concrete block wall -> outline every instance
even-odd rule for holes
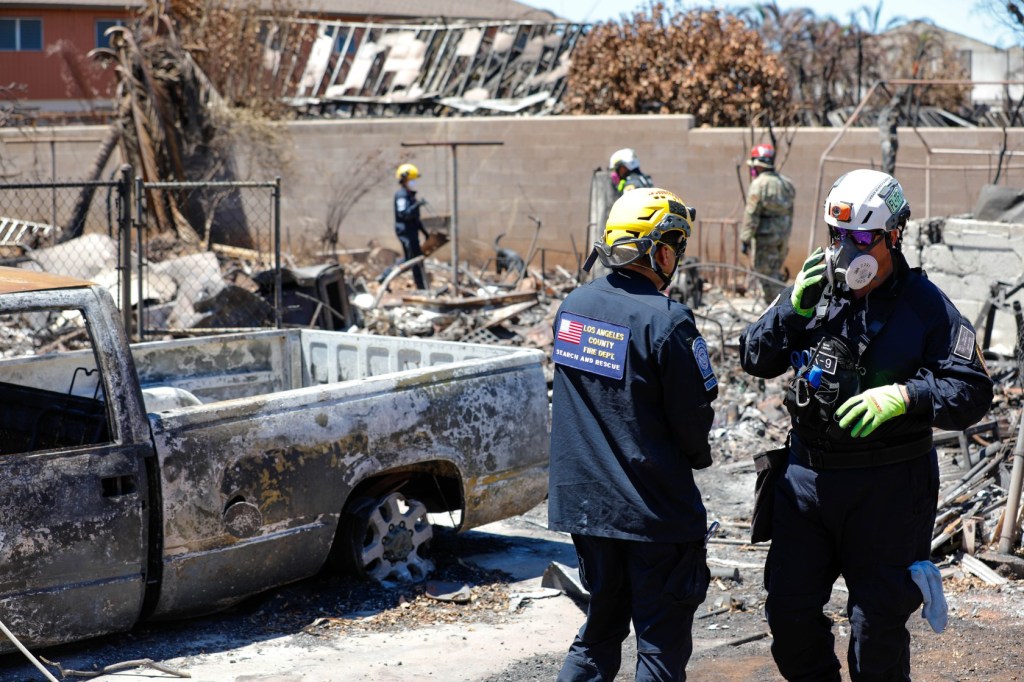
[[[402,142],[502,142],[501,146],[457,146],[459,252],[476,269],[493,256],[492,241],[503,232],[502,245],[525,254],[535,231],[530,215],[543,221],[537,246],[546,251],[546,263],[575,268],[572,239],[580,257],[585,257],[590,182],[594,168],[605,166],[611,151],[628,146],[636,149],[645,172],[659,185],[675,191],[697,208],[700,220],[741,220],[744,188],[750,183],[745,162],[751,143],[751,130],[698,128],[687,114],[670,116],[588,116],[302,121],[287,124],[292,160],[289,168],[253,172],[242,179],[265,180],[282,175],[283,247],[300,254],[317,249],[331,201],[363,176],[375,180],[348,208],[341,232],[340,246],[360,249],[372,241],[398,248],[393,232],[392,197],[395,189],[394,168],[405,160],[416,164],[424,174],[419,187],[432,212],[449,215],[453,209],[450,147],[403,147]],[[916,217],[969,213],[982,186],[993,180],[1001,130],[901,129],[898,173]],[[800,129],[778,132],[782,171],[797,183],[797,198],[788,268],[795,273],[812,244],[823,244],[826,236],[820,214],[822,203],[834,179],[851,168],[876,165],[880,156],[876,129]],[[81,178],[89,167],[106,130],[101,127],[0,130],[0,179],[9,182]],[[1000,181],[1010,186],[1024,187],[1024,162],[1014,156]],[[238,149],[239,169],[255,168],[252,150]],[[1024,128],[1007,131],[1011,151],[1024,144]],[[711,253],[700,254],[695,239],[687,253],[708,261],[721,257],[717,245]],[[103,177],[122,162],[115,153]],[[437,256],[451,258],[448,247]],[[827,149],[831,160],[821,160]]]
[[[108,131],[107,126],[69,126],[58,128],[0,128],[0,183],[16,183],[49,182],[55,180],[82,179],[92,164],[98,150]],[[120,161],[116,161],[107,167],[103,180],[111,180],[109,173],[120,165]]]
[[[911,221],[905,233],[903,251],[912,267],[922,267],[932,281],[942,289],[962,313],[976,326],[981,343],[986,322],[980,317],[994,283],[1000,281],[1012,284],[1024,275],[1024,225],[987,222],[960,217],[927,221]],[[1017,341],[1016,321],[1011,309],[996,312],[989,348],[1005,354],[1012,354]],[[1018,292],[1006,301],[1017,301],[1024,305],[1024,292]]]
[[[397,184],[392,171],[401,162],[410,161],[420,169],[419,194],[430,202],[426,213],[451,214],[453,209],[452,154],[450,146],[405,146],[401,143],[438,142],[465,142],[457,147],[459,255],[477,268],[493,255],[493,240],[503,232],[502,245],[526,254],[536,229],[530,215],[543,221],[537,247],[547,250],[547,264],[575,265],[570,234],[575,237],[577,249],[582,251],[588,217],[590,184],[594,168],[607,165],[609,154],[619,148],[631,145],[638,150],[644,171],[666,177],[665,169],[679,166],[679,152],[694,121],[690,116],[671,117],[565,117],[531,118],[512,117],[467,119],[396,119],[384,121],[300,122],[289,125],[297,161],[291,182],[284,181],[282,213],[299,219],[286,238],[294,247],[322,228],[326,213],[324,198],[346,181],[346,173],[359,172],[358,161],[374,155],[386,165],[375,173],[381,179],[352,206],[342,233],[342,243],[350,248],[365,246],[368,237],[389,244],[394,242],[392,200]]]

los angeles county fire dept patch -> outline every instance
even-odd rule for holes
[[[624,373],[630,330],[626,327],[562,311],[559,317],[552,355],[553,361],[557,364],[616,379],[622,379]]]

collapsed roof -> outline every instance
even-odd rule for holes
[[[277,81],[289,83],[283,99],[306,115],[346,117],[401,115],[453,116],[522,113],[538,114],[559,113],[572,52],[587,25],[568,22],[504,21],[462,21],[451,23],[376,23],[315,20],[296,20],[269,28],[264,35],[265,65]]]

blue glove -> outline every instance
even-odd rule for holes
[[[812,317],[814,309],[824,292],[827,282],[824,276],[826,268],[823,250],[819,246],[805,261],[801,270],[797,275],[791,296],[791,303],[798,314],[804,317]]]
[[[943,591],[941,574],[937,567],[930,561],[917,561],[908,568],[912,578],[920,590],[923,598],[922,617],[927,619],[934,632],[941,633],[945,628],[948,622],[948,609]]]
[[[857,419],[851,431],[852,437],[865,437],[871,434],[878,426],[892,418],[906,413],[906,403],[900,388],[897,384],[869,389],[845,401],[835,413],[841,428],[846,428]]]

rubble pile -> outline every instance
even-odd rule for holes
[[[423,261],[429,282],[429,292],[417,291],[413,287],[411,274],[402,268],[407,264],[397,265],[398,253],[379,247],[340,254],[353,313],[351,331],[400,336],[431,336],[446,340],[527,347],[545,350],[549,356],[552,342],[551,326],[558,302],[578,284],[575,275],[560,267],[545,273],[531,267],[499,273],[483,268],[460,267],[456,287],[451,266],[431,257]]]

